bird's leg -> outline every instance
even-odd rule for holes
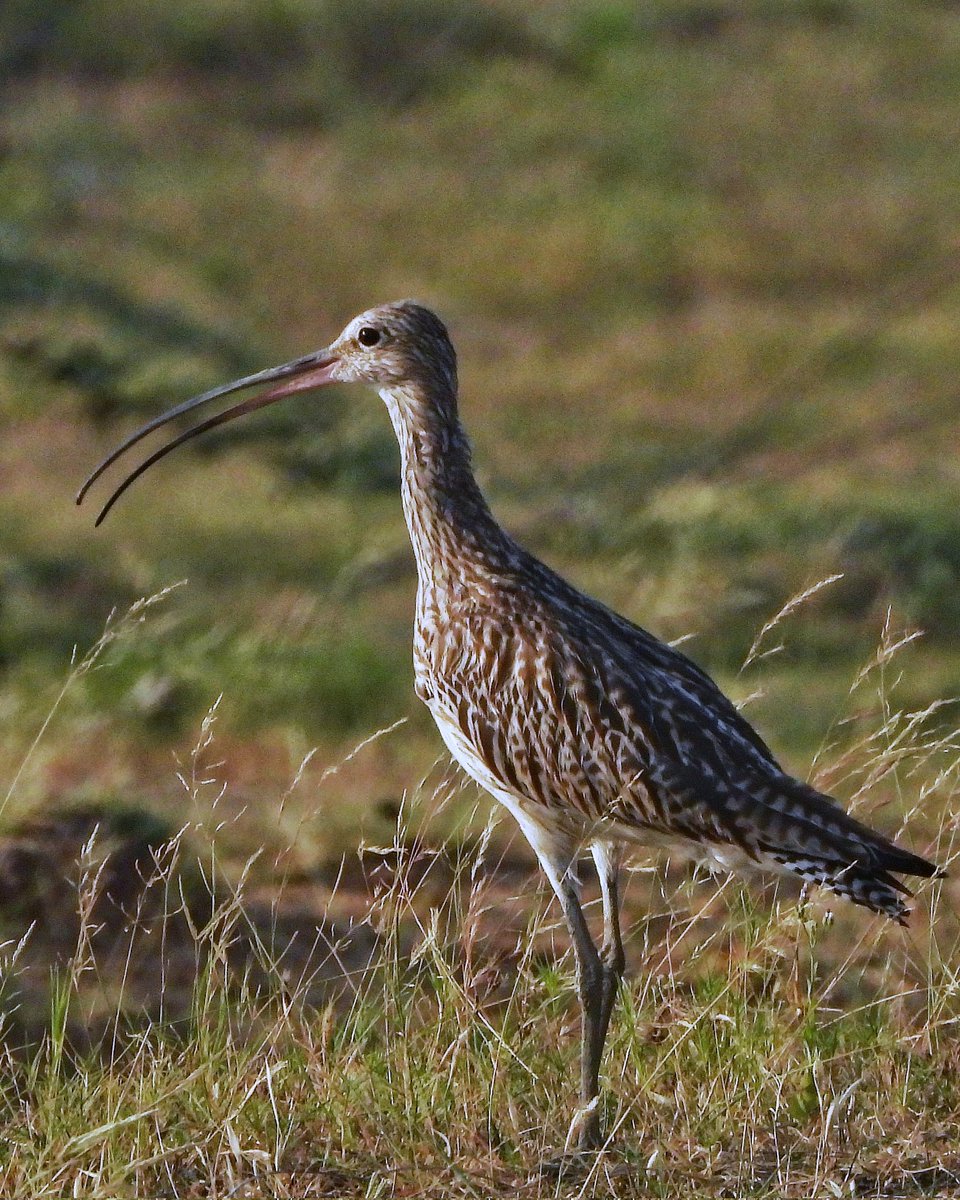
[[[578,992],[581,1004],[582,1024],[580,1107],[571,1126],[568,1143],[576,1130],[578,1150],[594,1149],[600,1142],[599,1095],[599,1073],[607,1022],[604,1018],[604,965],[590,933],[579,899],[579,882],[574,869],[578,848],[557,837],[553,831],[532,820],[528,814],[521,811],[514,814],[534,850],[560,902],[576,955]]]
[[[577,880],[569,869],[559,880],[556,888],[573,943],[577,961],[577,983],[582,1012],[582,1029],[580,1110],[577,1116],[578,1132],[578,1149],[594,1149],[601,1140],[598,1102],[599,1088],[599,1073],[609,1011],[604,1019],[605,997],[605,969],[590,933],[579,901]]]
[[[605,1039],[613,1007],[625,966],[625,956],[621,937],[619,905],[619,875],[621,856],[618,848],[607,843],[595,842],[591,847],[601,887],[603,906],[603,940],[600,952],[603,976],[603,1001],[601,1011],[601,1037]]]

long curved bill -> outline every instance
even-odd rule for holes
[[[284,380],[280,385],[243,401],[191,427],[155,451],[130,473],[112,493],[98,515],[95,523],[98,527],[119,498],[150,466],[185,442],[219,425],[274,403],[292,394],[321,387],[334,382],[333,373],[338,361],[336,355],[325,349],[223,385],[188,400],[148,422],[125,440],[98,465],[82,485],[76,497],[76,504],[80,504],[95,481],[128,450],[156,429],[211,401],[255,385]]]

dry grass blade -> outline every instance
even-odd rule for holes
[[[767,635],[808,600],[826,588],[842,579],[842,573],[835,573],[822,578],[791,598],[763,625],[753,641],[740,669],[741,674],[759,658],[764,658],[780,652],[783,647],[779,645],[761,652],[761,647]]]

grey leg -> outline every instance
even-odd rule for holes
[[[578,889],[574,878],[568,873],[562,878],[558,893],[577,956],[577,983],[582,1012],[581,1081],[580,1097],[581,1105],[578,1145],[581,1150],[595,1148],[601,1141],[598,1100],[599,1088],[599,1073],[606,1030],[609,1019],[609,1006],[604,1020],[605,998],[605,968],[591,936],[577,894]]]
[[[580,1110],[575,1119],[579,1149],[595,1148],[601,1141],[598,1100],[600,1064],[612,1000],[616,987],[614,983],[609,999],[605,1000],[607,970],[592,938],[580,904],[578,882],[573,868],[576,856],[575,848],[551,830],[542,826],[522,811],[513,811],[525,835],[530,842],[561,904],[564,917],[572,939],[577,961],[577,982],[582,1014],[582,1028]],[[606,913],[609,883],[603,883]],[[615,938],[619,945],[619,930]]]

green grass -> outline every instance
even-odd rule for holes
[[[76,1052],[67,1038],[80,975],[90,957],[81,946],[52,990],[51,1031],[44,1041],[6,1063],[3,1090],[4,1158],[0,1173],[8,1194],[107,1196],[225,1194],[241,1186],[268,1196],[370,1195],[370,1179],[430,1196],[556,1194],[554,1181],[537,1166],[563,1146],[576,1071],[569,959],[562,960],[555,986],[524,957],[513,971],[489,954],[489,944],[445,937],[435,909],[424,912],[401,876],[378,902],[378,962],[355,976],[339,1003],[316,1010],[261,944],[252,949],[260,969],[237,977],[225,970],[244,908],[238,898],[195,934],[199,969],[189,1016],[173,1026],[157,1022],[109,1033],[106,1052]],[[916,1172],[957,1168],[948,1146],[955,1135],[958,1098],[952,1060],[956,1000],[951,971],[926,971],[919,955],[879,951],[876,932],[858,949],[883,957],[870,1001],[841,1010],[809,955],[814,941],[824,950],[834,935],[818,918],[798,919],[789,908],[748,924],[729,913],[721,942],[736,952],[706,975],[696,956],[711,953],[702,929],[693,934],[692,968],[667,966],[652,947],[625,994],[608,1047],[605,1108],[612,1143],[575,1183],[574,1195],[699,1195],[828,1196],[838,1187],[899,1188]],[[477,931],[485,882],[481,867],[454,919]],[[413,960],[400,947],[412,925],[417,935]]]
[[[541,1150],[563,1145],[574,1053],[568,958],[530,890],[487,853],[517,955],[471,917],[449,871],[467,871],[486,817],[438,758],[439,742],[409,683],[413,569],[400,514],[393,435],[375,397],[351,392],[298,399],[180,452],[136,486],[98,532],[72,495],[87,471],[129,428],[190,394],[325,343],[361,307],[412,293],[443,312],[460,348],[464,411],[483,485],[507,526],[574,581],[692,653],[734,694],[785,760],[884,826],[949,855],[956,774],[953,697],[960,695],[957,439],[960,18],[949,5],[881,0],[509,4],[390,0],[331,4],[16,0],[0,12],[0,705],[3,720],[0,894],[29,900],[39,924],[4,977],[10,1061],[0,1142],[4,1194],[321,1194],[557,1194],[552,1183],[524,1184]],[[951,903],[907,940],[840,913],[834,927],[732,898],[722,921],[712,889],[670,874],[636,876],[632,973],[607,1070],[617,1150],[581,1193],[797,1195],[945,1188],[956,1126]],[[327,1010],[328,985],[290,983],[256,940],[365,916],[383,881],[357,844],[390,842],[396,810],[436,858],[381,896],[394,921],[359,993]],[[150,915],[124,976],[124,932],[107,906],[91,960],[82,945],[76,862],[99,820],[99,838],[162,894],[172,923]],[[182,952],[161,1013],[154,941],[166,929]],[[798,594],[837,574],[763,634],[756,634]],[[187,584],[127,619],[129,606],[183,579]],[[116,830],[116,813],[139,814],[150,836]],[[95,1052],[119,1014],[118,1060]],[[14,944],[30,923],[2,903]],[[82,666],[115,609],[109,640]]]

